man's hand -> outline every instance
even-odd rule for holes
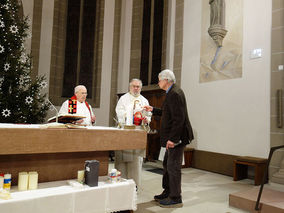
[[[168,140],[166,145],[166,149],[173,148],[175,147],[175,143],[169,140]]]
[[[91,118],[91,122],[94,123],[96,120],[96,116],[94,114]]]
[[[152,112],[153,111],[153,107],[151,106],[144,106],[143,109],[146,109],[144,110]]]

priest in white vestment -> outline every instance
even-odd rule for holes
[[[148,106],[149,103],[147,99],[140,94],[142,87],[142,81],[138,79],[131,79],[129,86],[129,92],[120,97],[115,110],[117,115],[118,121],[122,126],[126,124],[128,125],[132,125],[134,124],[138,126],[142,124],[134,118],[129,119],[129,112],[132,117],[137,114],[141,114],[144,106]],[[133,179],[138,187],[141,183],[141,177],[143,158],[145,154],[145,150],[125,150],[121,151],[115,151],[115,168],[121,171],[122,178]],[[143,121],[145,123],[150,123],[151,119],[151,115],[146,115]],[[131,138],[129,138],[129,143],[131,143]],[[128,121],[131,120],[131,123]]]
[[[91,125],[95,123],[96,118],[92,110],[92,107],[87,103],[86,99],[87,95],[87,91],[86,87],[82,85],[79,85],[74,88],[74,95],[70,99],[65,101],[62,105],[59,112],[59,115],[64,115],[71,114],[79,116],[82,116],[87,117],[80,120],[76,121],[77,124],[87,125]]]

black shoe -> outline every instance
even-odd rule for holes
[[[163,208],[179,208],[183,207],[182,199],[181,198],[177,199],[172,199],[168,197],[169,198],[164,199],[159,202],[159,206]]]
[[[168,193],[164,192],[163,192],[159,195],[155,195],[154,198],[155,201],[159,202],[164,199],[168,197],[170,195]]]

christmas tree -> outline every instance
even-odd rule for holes
[[[30,76],[32,68],[31,56],[27,54],[24,45],[25,40],[28,36],[28,17],[20,17],[19,12],[20,5],[19,5],[18,0],[0,0],[1,4],[0,5],[0,123],[39,123],[43,122],[46,116],[49,105],[46,101],[46,93],[40,93],[47,85],[44,77],[42,76],[32,80]]]

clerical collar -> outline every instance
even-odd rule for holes
[[[135,95],[130,92],[128,93],[130,94],[134,97],[136,98],[139,97],[140,94]]]
[[[168,93],[171,88],[172,88],[173,84],[166,90],[166,93]]]

